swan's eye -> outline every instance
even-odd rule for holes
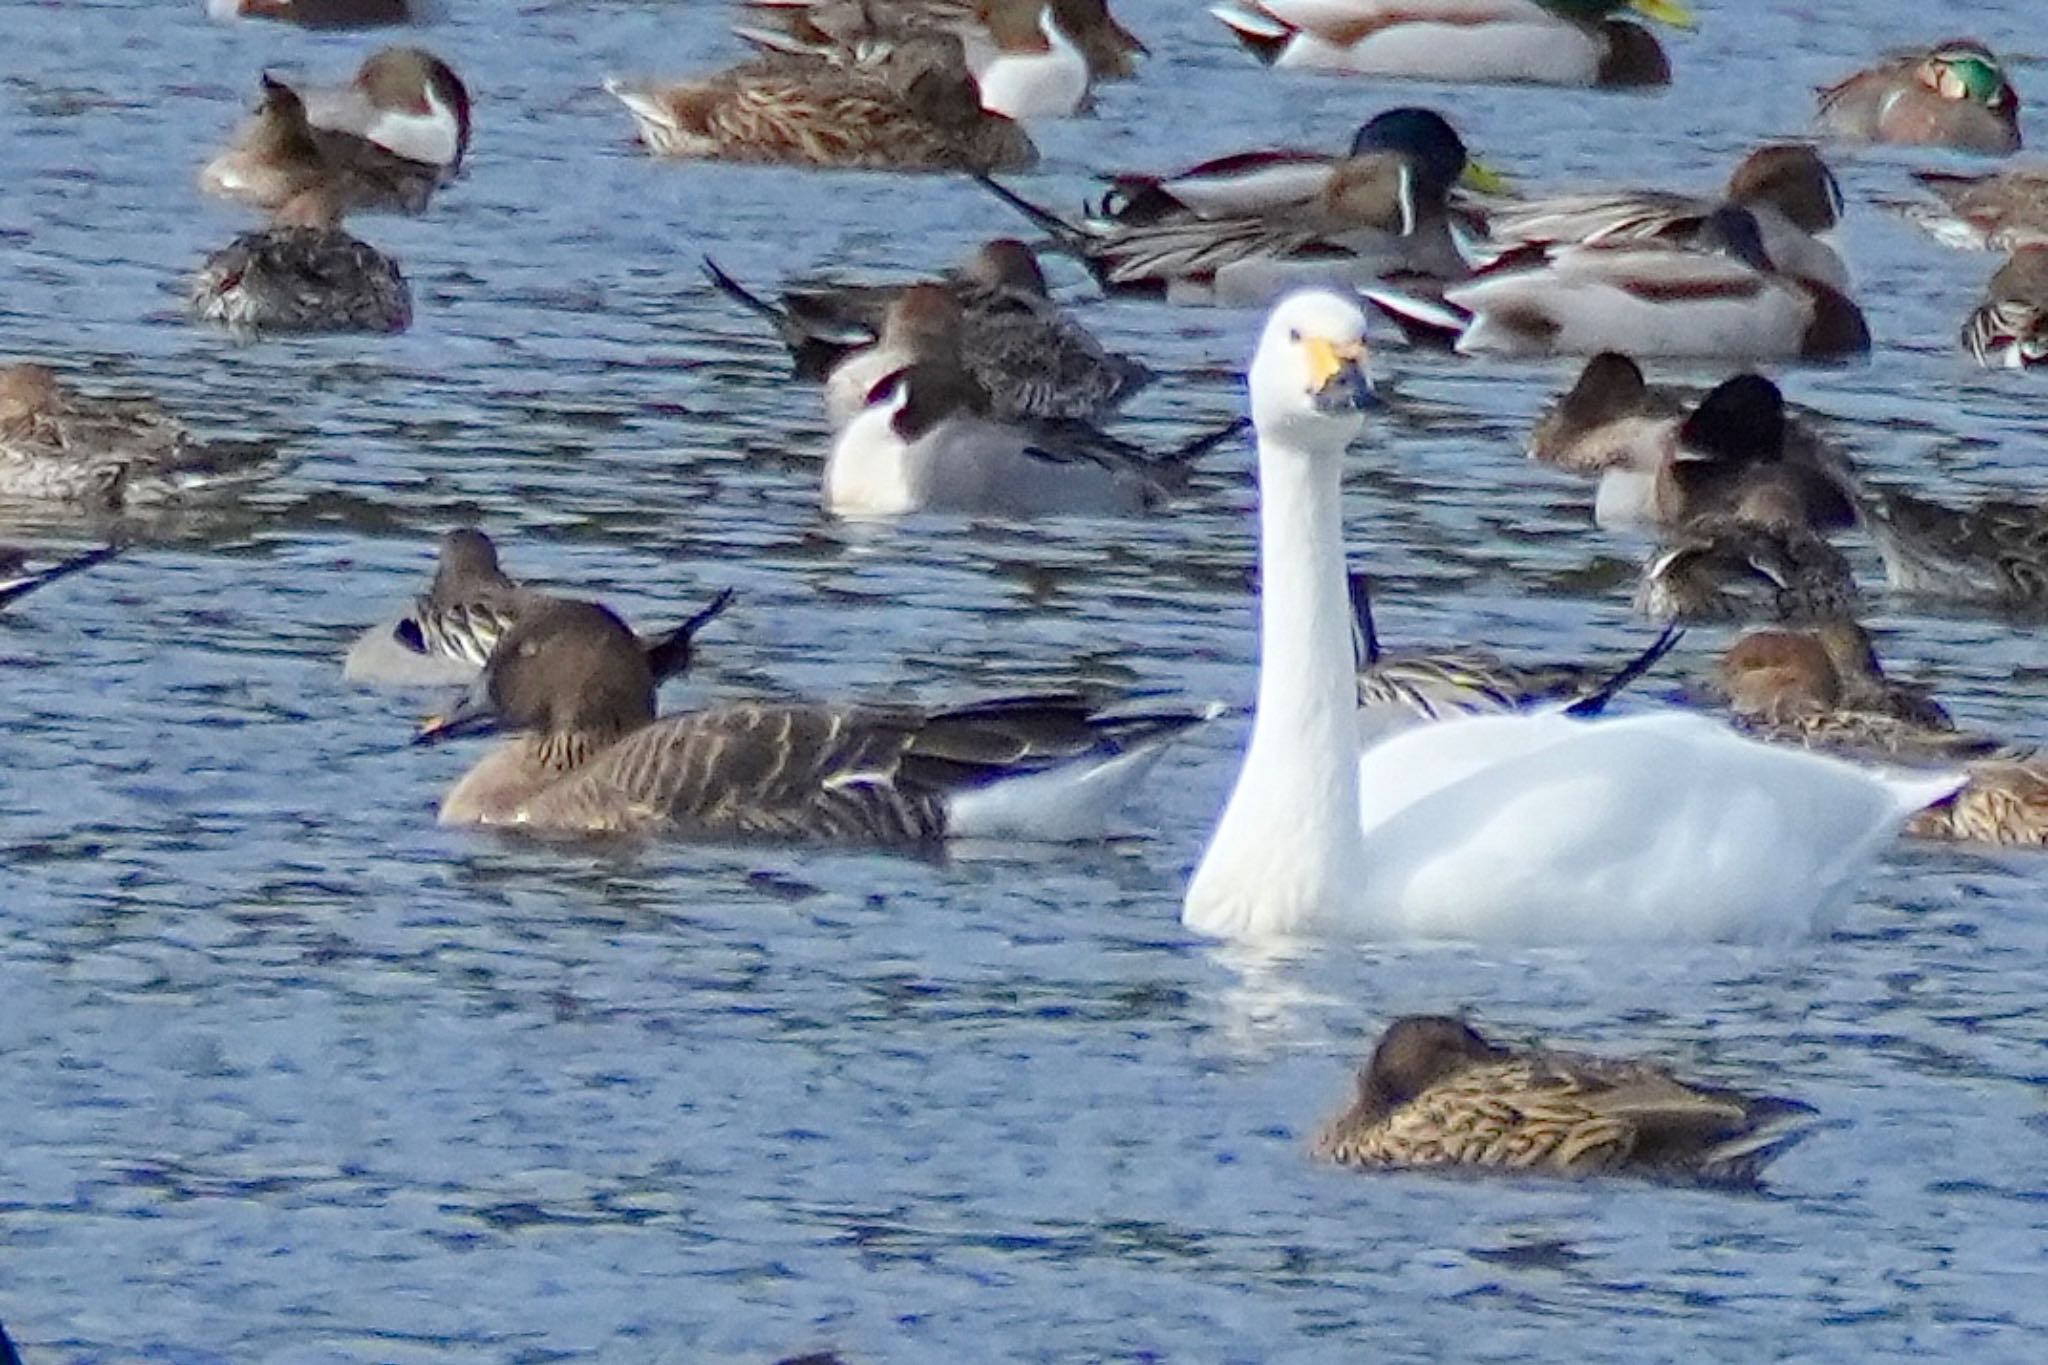
[[[1290,341],[1295,344],[1301,343],[1303,339],[1302,334],[1299,329],[1291,329],[1289,335]]]

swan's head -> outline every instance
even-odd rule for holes
[[[1360,433],[1364,411],[1378,403],[1368,374],[1364,313],[1353,299],[1329,290],[1309,290],[1288,295],[1273,310],[1251,365],[1249,379],[1252,416],[1261,439],[1311,453],[1339,453]]]

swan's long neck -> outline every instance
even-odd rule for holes
[[[1345,913],[1358,896],[1364,860],[1358,791],[1356,697],[1341,522],[1340,459],[1305,454],[1265,440],[1261,444],[1261,657],[1257,704],[1250,744],[1228,806],[1189,890],[1183,918],[1194,929],[1232,936],[1289,934]]]

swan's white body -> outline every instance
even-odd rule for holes
[[[1362,350],[1363,320],[1352,303],[1329,293],[1293,295],[1276,309],[1251,370],[1252,409],[1260,437],[1262,657],[1253,734],[1233,794],[1187,891],[1182,920],[1200,933],[1253,939],[1305,934],[1557,941],[1711,939],[1780,940],[1822,932],[1835,923],[1862,874],[1912,813],[1956,789],[1957,776],[1895,776],[1748,740],[1706,718],[1675,712],[1585,722],[1554,712],[1470,718],[1414,727],[1359,754],[1339,493],[1340,460],[1360,418],[1321,409],[1300,338]]]

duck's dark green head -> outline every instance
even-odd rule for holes
[[[2004,113],[2016,109],[2019,99],[1996,57],[1986,48],[1972,42],[1960,42],[1945,45],[1931,53],[1922,70],[1922,80],[1939,95],[1952,101],[1977,103],[1995,112]]]

